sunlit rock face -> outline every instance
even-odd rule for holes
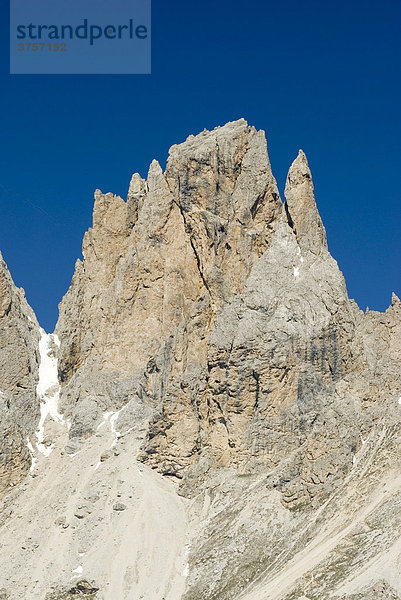
[[[3,422],[6,446],[19,448],[4,454],[3,478],[19,480],[31,468],[23,493],[16,490],[12,498],[22,510],[32,489],[48,486],[51,503],[42,516],[53,543],[66,560],[55,565],[45,552],[43,573],[29,591],[31,599],[89,593],[95,598],[138,598],[176,600],[311,600],[401,597],[399,570],[401,393],[401,303],[395,294],[386,313],[362,312],[349,297],[343,277],[328,249],[326,233],[316,205],[311,172],[305,154],[300,150],[289,170],[283,203],[272,173],[264,134],[242,120],[193,136],[171,148],[165,171],[153,160],[146,180],[134,173],[126,199],[96,191],[92,226],[83,238],[83,260],[77,262],[71,286],[61,303],[56,336],[44,338],[20,291],[16,290],[3,263],[0,272],[0,334],[12,350],[2,354],[1,402],[12,407]],[[34,550],[24,569],[28,580],[38,555]],[[17,393],[7,381],[22,367]],[[59,545],[59,527],[72,531],[67,543]],[[106,552],[112,542],[119,568]],[[21,584],[15,571],[8,576],[18,590]],[[79,551],[90,538],[94,553]],[[121,519],[112,534],[107,525]],[[149,572],[158,571],[159,588]],[[41,542],[40,527],[31,534]],[[13,540],[6,537],[6,548],[13,548]],[[44,378],[53,385],[43,391]]]
[[[360,430],[371,426],[376,415],[359,410],[358,383],[362,369],[368,369],[360,339],[361,325],[368,320],[348,298],[343,277],[327,248],[326,234],[316,206],[311,173],[304,153],[300,151],[288,173],[285,204],[281,202],[268,157],[265,136],[241,120],[201,134],[171,148],[165,173],[154,160],[146,182],[134,174],[126,202],[110,194],[96,193],[92,228],[84,235],[84,263],[78,262],[71,287],[61,304],[57,331],[61,340],[60,371],[64,408],[72,417],[71,437],[79,441],[94,432],[103,410],[116,409],[129,402],[147,406],[152,412],[151,426],[141,459],[164,473],[183,479],[183,487],[190,494],[190,480],[199,476],[199,464],[208,467],[279,468],[276,484],[288,506],[317,501],[351,470],[353,457],[361,445]],[[390,387],[398,388],[398,372],[396,367]],[[373,378],[367,373],[364,390]]]

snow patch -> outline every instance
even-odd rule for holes
[[[186,578],[188,577],[189,573],[189,566],[187,563],[182,573],[182,576]]]
[[[114,413],[111,411],[109,412],[105,412],[103,416],[103,420],[99,425],[98,424],[97,431],[101,429],[109,420],[110,418]]]
[[[401,396],[398,401],[398,404],[401,405]]]
[[[120,414],[123,409],[120,409],[120,410],[113,414],[110,418],[110,425],[111,431],[114,435],[114,439],[110,448],[114,448],[117,444],[118,440],[121,436],[120,432],[116,431],[115,427],[117,419],[119,418]]]
[[[294,267],[294,278],[297,278],[299,275],[299,269],[298,267]]]
[[[63,416],[59,414],[58,407],[60,388],[58,377],[58,359],[51,354],[51,347],[52,341],[57,347],[61,346],[58,337],[54,334],[47,334],[42,328],[40,329],[41,337],[39,343],[40,362],[39,371],[39,379],[37,387],[37,393],[40,399],[40,419],[36,435],[37,439],[36,446],[39,451],[47,457],[52,452],[54,445],[47,447],[44,443],[44,425],[47,417],[52,418],[56,423],[64,423]]]
[[[124,432],[124,437],[129,433],[137,428],[134,426],[132,427],[131,427]]]
[[[81,575],[83,572],[83,568],[80,564],[77,568],[72,571],[72,573],[76,574],[77,575]]]
[[[116,446],[118,441],[122,436],[120,432],[116,430],[116,423],[122,411],[125,409],[126,405],[118,411],[114,412],[113,411],[104,413],[102,422],[98,425],[96,430],[98,431],[103,428],[106,423],[109,423],[110,427],[110,431],[114,438],[109,448],[112,449]],[[94,467],[94,471],[98,469],[102,463],[100,462]]]
[[[104,413],[103,417],[103,421],[98,425],[97,430],[98,432],[108,421],[110,425],[110,431],[114,438],[110,447],[110,449],[114,448],[122,434],[116,430],[115,426],[118,418],[121,412],[125,407],[116,412],[108,412]],[[98,470],[102,463],[103,462],[99,461],[94,468],[95,471]]]
[[[301,254],[301,250],[298,246],[297,252],[297,256],[299,257],[301,263],[305,262],[304,261],[304,259],[302,255]]]
[[[187,562],[182,573],[182,577],[183,577],[187,578],[189,574],[189,565]],[[188,544],[186,544],[184,548],[184,552],[185,556],[188,556],[190,552],[190,545]]]
[[[34,448],[28,436],[27,441],[27,446],[30,452],[31,456],[31,461],[32,459],[30,470],[31,473],[33,471],[35,467],[37,462],[37,458],[34,455]]]

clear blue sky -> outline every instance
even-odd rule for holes
[[[0,83],[0,246],[16,283],[24,288],[42,326],[51,331],[57,318],[57,305],[69,286],[75,261],[80,256],[83,233],[90,226],[94,190],[112,191],[125,197],[131,175],[135,170],[144,175],[154,156],[164,165],[170,145],[184,140],[188,135],[241,117],[266,130],[273,169],[282,193],[287,169],[301,146],[306,152],[314,177],[319,209],[327,230],[330,249],[345,275],[350,296],[356,299],[361,308],[385,309],[390,303],[392,290],[401,295],[400,210],[401,70],[401,0],[372,1],[342,0],[269,0],[225,1],[153,0],[153,75],[145,76],[8,76],[8,10],[5,0],[0,0],[3,24]]]

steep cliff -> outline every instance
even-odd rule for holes
[[[151,165],[147,182],[134,174],[126,203],[120,198],[96,192],[93,225],[83,240],[84,263],[78,261],[71,288],[61,304],[57,331],[61,340],[60,363],[63,409],[72,414],[71,449],[94,431],[106,410],[138,405],[151,419],[149,434],[143,447],[142,460],[164,473],[184,480],[183,489],[190,494],[190,479],[199,477],[199,467],[279,468],[278,484],[285,502],[292,506],[314,500],[349,473],[354,455],[361,446],[360,433],[367,433],[381,409],[378,400],[393,402],[400,390],[398,355],[393,343],[377,342],[385,334],[399,339],[399,320],[390,318],[396,307],[382,318],[395,322],[393,327],[370,315],[364,316],[348,297],[343,277],[328,250],[325,231],[315,203],[312,179],[305,155],[301,150],[288,175],[283,206],[269,163],[264,134],[239,121],[189,139],[171,149],[165,174],[156,162]],[[386,391],[378,389],[374,360],[384,365]]]
[[[241,120],[193,137],[171,148],[165,172],[155,160],[145,181],[135,173],[126,199],[96,191],[92,226],[83,238],[83,262],[78,260],[71,286],[62,303],[51,358],[55,369],[57,353],[60,389],[46,395],[55,401],[46,445],[55,450],[38,464],[34,477],[6,498],[4,515],[15,506],[11,524],[5,519],[5,548],[14,552],[11,566],[0,581],[10,598],[26,596],[54,600],[84,594],[97,599],[198,600],[311,600],[401,597],[400,555],[401,457],[401,303],[395,295],[386,313],[362,312],[348,296],[344,278],[328,249],[325,230],[316,205],[310,168],[302,150],[289,169],[283,204],[271,169],[264,134]],[[15,549],[16,530],[27,504],[42,526],[30,525],[28,538],[18,537],[20,549]],[[38,402],[33,395],[26,419],[38,424]],[[40,498],[45,489],[50,497],[40,515],[31,498]],[[32,362],[37,354],[33,342],[28,353]],[[36,430],[25,426],[20,439]],[[40,557],[41,573],[35,567]]]
[[[0,253],[0,495],[10,487],[16,485],[29,470],[32,459],[28,445],[39,421],[39,399],[36,392],[39,358],[38,346],[39,338],[39,327],[32,309],[27,304],[23,290],[15,287],[3,258]]]

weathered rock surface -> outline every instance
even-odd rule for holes
[[[78,262],[71,288],[61,305],[57,332],[61,340],[60,371],[63,388],[63,408],[73,412],[72,437],[84,437],[93,431],[104,410],[121,406],[132,399],[152,408],[153,420],[146,458],[154,456],[160,470],[177,474],[187,465],[197,460],[202,445],[198,403],[206,388],[209,338],[216,315],[228,298],[241,291],[252,268],[269,244],[282,211],[276,184],[270,168],[264,135],[241,121],[201,135],[171,149],[166,173],[153,161],[146,183],[134,174],[126,204],[122,199],[96,192],[93,226],[85,236],[83,248],[84,263]]]
[[[38,380],[38,371],[39,357],[38,353],[39,327],[32,309],[27,304],[23,290],[15,287],[3,258],[0,253],[0,495],[11,486],[16,485],[29,470],[31,463],[31,455],[27,445],[27,439],[35,432],[39,418],[39,400],[36,394],[36,387]]]
[[[182,477],[202,455],[210,466],[256,465],[276,467],[288,458],[280,486],[284,501],[291,505],[308,502],[350,471],[353,456],[360,446],[360,427],[369,428],[377,413],[359,411],[361,371],[377,386],[372,353],[382,361],[389,354],[377,344],[395,346],[384,335],[400,340],[396,317],[394,328],[379,321],[392,316],[365,317],[348,297],[342,274],[328,252],[325,231],[315,204],[312,177],[302,150],[288,172],[284,210],[270,166],[264,135],[240,121],[194,137],[171,149],[165,175],[155,161],[151,166],[147,182],[134,174],[127,200],[96,192],[93,225],[83,240],[84,263],[78,262],[71,288],[61,305],[57,331],[62,342],[60,363],[64,408],[74,416],[70,436],[80,438],[92,433],[104,410],[119,408],[131,399],[152,409],[153,419],[143,458],[163,472]],[[392,357],[391,381],[386,367],[387,391],[393,398],[400,390],[397,348]],[[364,391],[371,384],[363,380]],[[371,348],[368,360],[366,344]]]
[[[43,526],[51,533],[52,545],[69,558],[64,566],[42,551],[43,576],[29,589],[30,597],[70,593],[69,578],[83,576],[96,598],[140,598],[158,599],[163,590],[169,600],[311,600],[372,598],[397,599],[401,594],[400,556],[401,504],[401,303],[395,294],[386,313],[363,312],[349,299],[343,276],[328,249],[325,230],[316,206],[311,171],[301,150],[288,172],[283,205],[269,164],[265,136],[241,120],[191,138],[171,149],[165,172],[153,161],[146,181],[134,174],[126,200],[96,191],[92,226],[83,239],[83,261],[78,261],[71,286],[60,305],[58,365],[61,390],[59,410],[66,420],[48,431],[58,450],[38,464],[38,479],[14,497],[21,512],[32,487],[37,497],[50,484],[54,504],[61,488],[65,497],[71,487],[71,502],[45,512]],[[110,512],[120,525],[112,537],[92,506],[102,496]],[[97,553],[84,558],[84,575],[72,567],[80,542],[91,538]],[[118,496],[116,478],[123,468],[125,480],[141,488],[136,511],[126,488]],[[122,549],[119,555],[121,568],[108,570],[107,546],[111,541]],[[163,555],[159,593],[151,576],[138,572],[138,565],[154,569]],[[38,556],[33,550],[23,574],[28,579]],[[166,514],[166,507],[177,516],[177,540]],[[135,539],[135,565],[130,564],[129,541]],[[70,524],[72,533],[68,543],[59,540]],[[12,547],[14,520],[4,544]],[[19,576],[12,574],[12,585],[21,590]],[[143,513],[156,524],[145,528]],[[149,548],[161,538],[160,552]],[[143,476],[152,494],[140,484]],[[22,564],[20,551],[14,560]]]
[[[349,600],[381,600],[379,599],[388,600],[399,600],[400,596],[384,581],[380,581],[368,589],[364,590],[362,593],[353,595],[347,598]]]

